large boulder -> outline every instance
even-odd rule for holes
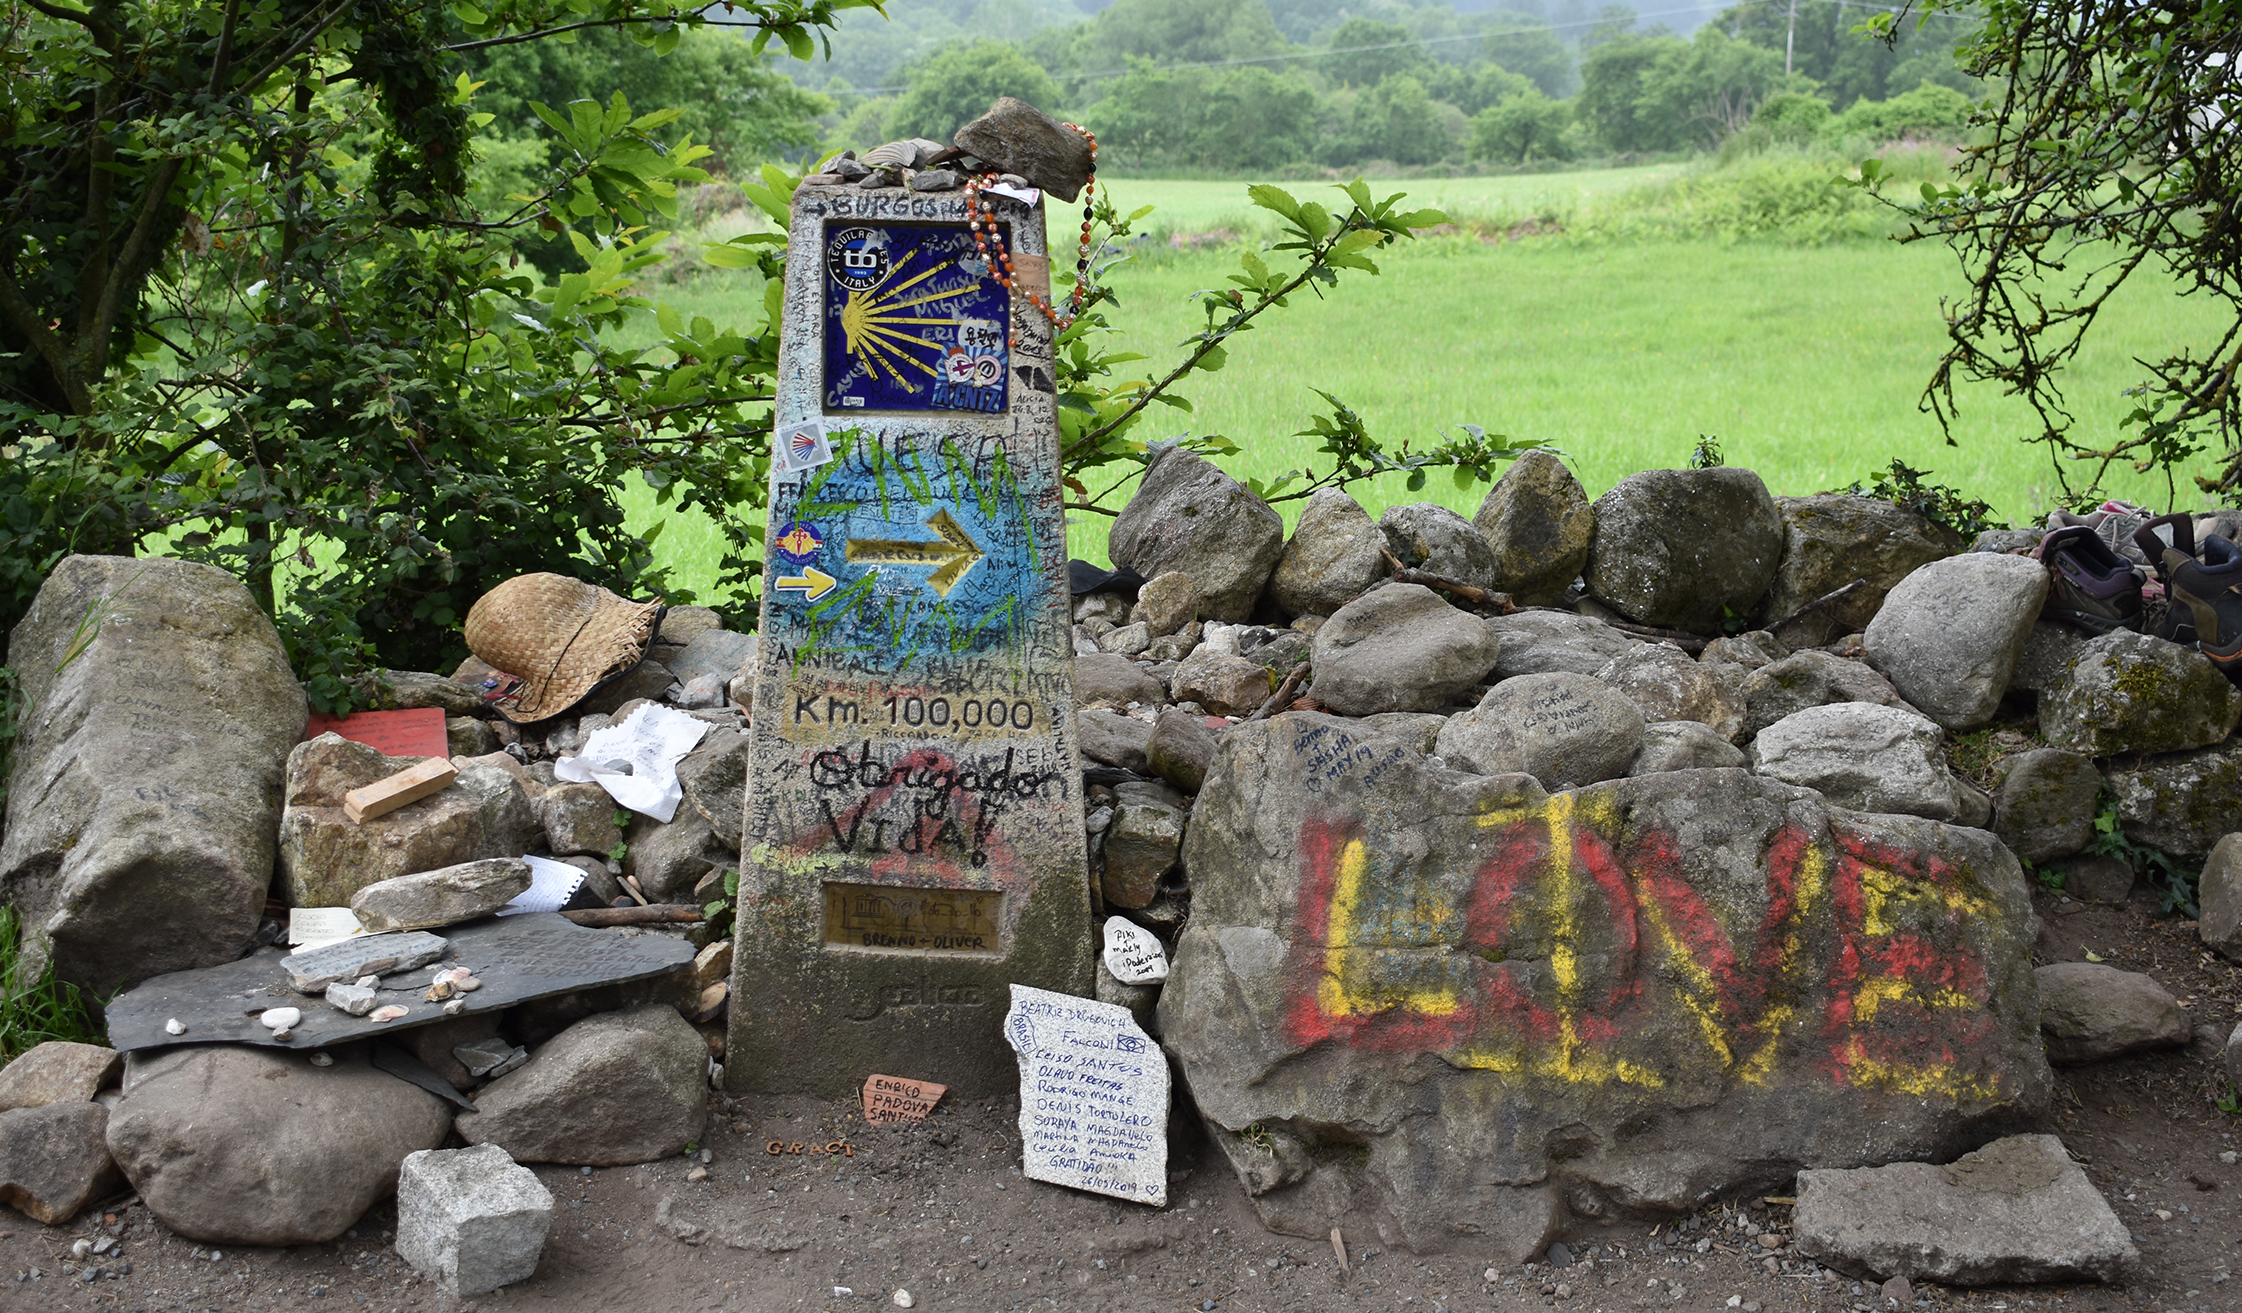
[[[200,1046],[132,1056],[123,1099],[108,1119],[108,1149],[152,1213],[174,1232],[189,1239],[213,1244],[300,1245],[331,1241],[395,1187],[399,1165],[408,1153],[441,1146],[450,1127],[449,1105],[434,1095],[370,1065],[362,1050],[334,1049],[332,1066],[314,1066],[307,1055],[247,1046]]]
[[[48,1226],[65,1224],[87,1205],[117,1193],[123,1180],[108,1151],[105,1135],[110,1110],[99,1103],[76,1102],[17,1108],[0,1113],[0,1201]]]
[[[1997,708],[2047,594],[2048,580],[2044,566],[2027,558],[1971,552],[1934,561],[1919,568],[1894,587],[1865,631],[1865,659],[1889,678],[1901,696],[1946,729],[1967,730],[1987,723]]]
[[[1749,749],[1755,772],[1820,792],[1834,805],[1864,812],[1901,813],[1947,822],[1985,820],[1983,798],[1953,775],[1942,754],[1943,734],[1936,725],[1912,712],[1865,703],[1838,703],[1800,711],[1762,730]]]
[[[1748,738],[1787,716],[1811,707],[1848,702],[1858,702],[1909,709],[1887,679],[1866,665],[1818,650],[1807,650],[1767,663],[1745,676],[1739,688],[1746,705],[1742,735]]]
[[[1793,647],[1816,647],[1845,634],[1861,631],[1878,611],[1891,588],[1920,566],[1956,553],[1963,547],[1957,535],[1916,513],[1884,501],[1847,494],[1829,493],[1777,499],[1786,534],[1782,561],[1763,607],[1769,624],[1788,616],[1802,607],[1861,579],[1866,586],[1789,624],[1778,637]]]
[[[0,852],[0,900],[19,912],[27,972],[51,962],[60,978],[103,998],[155,975],[229,962],[245,951],[257,929],[271,875],[284,760],[304,729],[307,707],[276,632],[238,580],[216,568],[174,560],[72,555],[56,566],[9,638],[8,660],[18,674],[21,700]]]
[[[1321,1238],[1334,1226],[1421,1251],[1456,1244],[1505,1266],[1536,1256],[1566,1215],[1692,1209],[1711,1196],[1784,1186],[1803,1165],[1851,1166],[1964,1152],[1996,1126],[2043,1111],[2052,1085],[2039,1040],[2029,881],[1992,835],[1911,818],[1834,812],[1812,793],[1736,770],[1685,770],[1548,795],[1523,776],[1475,777],[1438,769],[1404,746],[1334,718],[1293,713],[1229,730],[1184,844],[1194,901],[1158,1011],[1165,1041],[1265,1221],[1282,1233]]]
[[[1486,775],[1521,773],[1535,777],[1545,789],[1568,788],[1626,775],[1643,742],[1645,719],[1639,707],[1619,692],[1593,678],[1561,672],[1520,677],[1497,684],[1472,710],[1450,717],[1436,738],[1436,754],[1458,767]]]
[[[301,907],[344,907],[361,888],[386,880],[488,858],[522,856],[544,833],[521,781],[497,766],[466,764],[449,787],[384,815],[355,823],[344,812],[346,794],[418,764],[425,758],[386,756],[376,749],[330,732],[298,745],[287,755],[286,806],[280,821],[280,867],[289,903]]]
[[[1521,452],[1483,501],[1472,521],[1491,547],[1495,560],[1495,588],[1511,593],[1520,605],[1554,604],[1582,572],[1595,532],[1596,516],[1580,484],[1555,453],[1538,449]]]
[[[1389,551],[1407,567],[1439,574],[1480,588],[1496,588],[1497,562],[1490,545],[1474,524],[1446,507],[1433,503],[1411,503],[1391,506],[1380,516],[1378,525]]]
[[[2039,988],[2044,1011],[2041,1022],[2050,1061],[2060,1065],[2081,1065],[2142,1052],[2183,1047],[2192,1039],[2193,1025],[2173,995],[2150,976],[2091,962],[2061,962],[2037,968]]]
[[[2039,700],[2039,723],[2049,744],[2098,758],[2124,754],[2172,752],[2208,746],[2228,738],[2242,716],[2242,693],[2201,652],[2154,636],[2119,630],[2088,641],[2077,650],[2064,675],[2042,689]]]
[[[1609,662],[1594,676],[1635,702],[1647,721],[1697,721],[1710,727],[1727,740],[1738,736],[1743,726],[1746,708],[1745,698],[1718,677],[1715,671],[1665,644],[1639,644]]]
[[[453,1125],[468,1144],[499,1144],[518,1162],[546,1162],[594,1166],[630,1165],[676,1154],[700,1137],[705,1122],[708,1090],[708,1044],[672,1006],[649,1004],[625,1011],[599,1014],[574,1024],[536,1051],[528,1063],[486,1087],[478,1097],[476,1111],[459,1114]]]
[[[2199,881],[2199,935],[2203,944],[2231,960],[2242,963],[2242,832],[2222,837],[2206,860]]]
[[[1286,616],[1309,615],[1328,616],[1387,576],[1389,568],[1383,554],[1387,542],[1382,531],[1353,497],[1334,487],[1311,494],[1269,582],[1269,597]]]
[[[1792,1237],[1799,1252],[1855,1277],[1881,1281],[1899,1278],[1964,1286],[2121,1280],[2135,1270],[2139,1257],[2127,1230],[2054,1134],[2005,1137],[1945,1165],[1913,1161],[1869,1168],[1804,1171],[1798,1175]]]
[[[2024,861],[2038,865],[2082,851],[2095,837],[2094,822],[2103,779],[2089,759],[2059,748],[2031,749],[2007,761],[1994,796],[1993,830]]]
[[[2131,840],[2178,856],[2195,857],[2207,854],[2224,835],[2242,830],[2242,741],[2232,741],[2192,751],[2115,759],[2107,763],[2105,778],[2117,802],[2125,834]]]
[[[1646,644],[1592,617],[1558,611],[1532,610],[1486,620],[1487,627],[1496,635],[1501,647],[1494,673],[1495,679],[1507,679],[1522,675],[1561,672],[1594,676],[1615,658]]]
[[[1246,620],[1285,547],[1282,518],[1244,486],[1198,456],[1176,445],[1162,449],[1146,468],[1138,489],[1111,527],[1107,546],[1113,563],[1134,568],[1148,580],[1175,569],[1189,574],[1199,594],[1199,614],[1210,619],[1233,622]]]
[[[1314,695],[1317,701],[1341,714],[1357,716],[1399,711],[1427,712],[1459,702],[1495,667],[1501,644],[1483,621],[1452,606],[1437,593],[1416,584],[1389,584],[1334,612],[1313,639]]]
[[[1594,504],[1596,530],[1583,575],[1591,595],[1632,621],[1708,634],[1720,634],[1726,620],[1752,613],[1773,582],[1785,544],[1783,519],[1761,479],[1748,469],[1714,468],[1697,470],[1652,470],[1625,478]]]

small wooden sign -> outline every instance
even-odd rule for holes
[[[875,1074],[866,1079],[862,1092],[866,1122],[881,1123],[924,1120],[947,1091],[945,1085],[885,1075]]]
[[[344,800],[345,813],[353,823],[359,823],[379,817],[437,792],[451,784],[457,777],[457,770],[447,758],[438,756],[379,781],[347,793]]]
[[[450,754],[444,713],[439,707],[392,711],[361,711],[340,718],[316,712],[309,717],[304,738],[308,740],[328,731],[372,747],[391,757],[445,757]]]

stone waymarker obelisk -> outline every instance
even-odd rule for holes
[[[1087,995],[1094,971],[1080,773],[1071,688],[1071,633],[1051,364],[1053,325],[1023,294],[1031,286],[1049,302],[1043,204],[991,196],[1023,295],[992,279],[969,230],[966,194],[804,183],[793,200],[776,404],[777,436],[740,888],[726,1084],[734,1090],[844,1095],[883,1071],[983,1095],[1013,1087],[1017,1068],[1001,1031],[1012,983]]]

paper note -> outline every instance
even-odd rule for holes
[[[325,908],[292,908],[289,913],[288,942],[292,948],[311,948],[338,941],[361,932],[361,924],[349,907],[329,907]]]
[[[597,782],[622,806],[666,823],[672,819],[683,795],[676,776],[676,764],[696,746],[710,727],[708,723],[671,708],[650,704],[637,709],[627,720],[598,730],[589,736],[579,754],[555,762],[555,777],[568,782]],[[609,771],[606,764],[619,760],[630,763],[629,773]]]
[[[587,874],[575,865],[546,858],[525,855],[522,859],[531,867],[532,882],[529,888],[498,911],[495,915],[504,916],[530,912],[556,912],[562,910],[581,886]]]

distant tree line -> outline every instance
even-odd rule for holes
[[[1952,12],[1902,24],[1889,46],[1857,35],[1858,17],[1840,0],[1748,0],[1686,37],[1638,23],[1634,10],[1615,4],[1558,26],[1535,0],[1485,14],[1460,15],[1443,0],[1416,5],[1388,0],[1325,23],[1319,0],[1115,0],[1086,22],[1044,27],[1022,39],[959,39],[904,64],[882,95],[859,93],[838,78],[826,85],[843,107],[832,127],[838,144],[864,146],[904,135],[943,138],[1000,94],[1015,95],[1073,117],[1098,131],[1109,166],[1214,172],[1300,168],[1531,166],[1581,158],[1638,157],[1721,147],[1772,109],[1777,119],[1742,139],[1755,144],[1958,134],[1973,82],[1957,68],[1954,47],[1972,31],[1972,19]]]

